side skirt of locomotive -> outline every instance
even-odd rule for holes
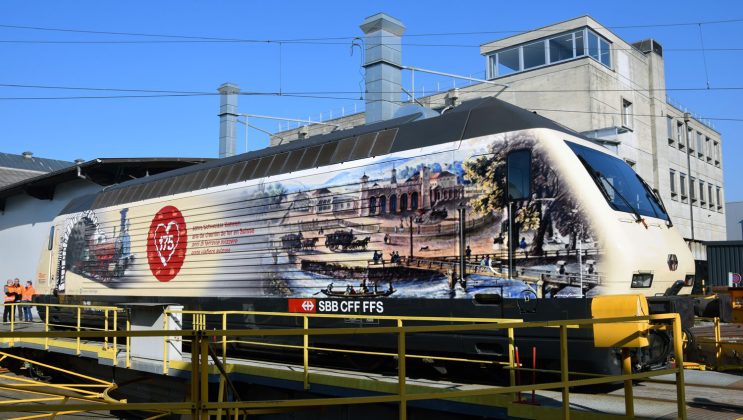
[[[568,298],[556,299],[496,299],[494,303],[481,303],[476,300],[452,299],[352,299],[320,298],[311,300],[314,306],[310,312],[361,315],[368,314],[368,318],[312,319],[310,327],[370,327],[395,325],[389,321],[375,319],[373,315],[517,319],[527,321],[541,321],[591,318],[591,299]],[[504,361],[508,361],[508,343],[506,330],[472,332],[409,334],[407,338],[407,351],[412,354]],[[568,353],[571,371],[607,374],[619,374],[621,369],[618,349],[596,348],[593,344],[593,330],[589,328],[568,329]],[[183,305],[185,310],[286,312],[290,310],[290,299],[270,298],[172,298],[152,296],[136,298],[138,303]],[[536,347],[538,367],[544,369],[559,368],[559,330],[555,328],[515,329],[515,345],[521,349],[521,360],[531,362],[532,349]],[[310,338],[310,346],[368,350],[396,353],[397,339],[393,334],[360,334],[351,338],[347,336],[319,336]],[[302,317],[235,316],[228,319],[228,329],[271,328],[302,328]],[[133,301],[131,297],[107,296],[37,296],[37,302],[88,305],[113,305],[125,307]],[[689,307],[693,323],[693,305],[687,304],[692,300],[685,297],[649,298],[651,313],[681,312],[683,324],[689,324]],[[637,354],[638,368],[651,368],[667,361],[671,349],[669,337],[657,336],[659,342]],[[63,308],[55,308],[50,312],[51,322],[58,324],[76,325],[76,311]],[[102,327],[103,315],[92,311],[84,316],[83,326]],[[287,350],[273,348],[269,351],[264,347],[260,353],[262,357],[285,359]],[[207,318],[207,329],[221,329],[221,320]],[[191,317],[184,316],[183,329],[191,328]],[[256,352],[254,348],[236,346],[232,350]],[[293,338],[275,338],[276,342],[289,343]]]

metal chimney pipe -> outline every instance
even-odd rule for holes
[[[402,90],[401,79],[401,37],[405,30],[404,25],[398,20],[384,13],[378,13],[365,19],[360,27],[365,35],[365,57],[364,61],[365,75],[366,104],[365,117],[368,124],[392,118],[400,106],[400,98]]]
[[[232,156],[236,154],[236,125],[238,117],[237,102],[237,98],[240,90],[238,85],[230,83],[224,83],[218,89],[220,96],[220,111],[219,115],[220,121],[219,150],[219,157],[222,158]]]

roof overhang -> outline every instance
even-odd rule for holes
[[[206,158],[98,158],[31,178],[0,188],[0,211],[4,211],[7,199],[14,196],[24,194],[40,200],[52,200],[57,186],[61,184],[79,179],[84,179],[95,184],[106,186],[119,183],[205,162],[212,159]]]

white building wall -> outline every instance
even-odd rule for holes
[[[48,246],[51,222],[72,198],[100,190],[100,186],[85,180],[76,180],[59,185],[55,191],[53,200],[40,200],[24,194],[8,198],[4,212],[0,214],[0,282],[17,277],[23,281],[30,280],[37,284],[37,271],[40,251]]]

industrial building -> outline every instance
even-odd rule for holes
[[[73,165],[73,162],[51,159],[34,157],[32,152],[26,151],[19,155],[18,154],[4,153],[0,152],[0,188],[19,182],[25,179],[32,178],[50,172],[62,169]]]
[[[727,235],[727,241],[743,240],[743,201],[737,201],[735,202],[730,202],[726,203],[726,213]]]
[[[707,259],[702,242],[724,240],[726,233],[721,135],[706,121],[695,117],[667,96],[663,48],[658,40],[650,39],[629,43],[587,15],[582,16],[481,45],[488,80],[465,87],[416,98],[418,104],[439,111],[470,99],[493,96],[538,113],[587,136],[615,152],[627,162],[652,186],[658,189],[675,224],[690,244],[697,260]],[[271,145],[298,140],[319,134],[391,118],[405,112],[412,102],[408,94],[401,102],[401,72],[403,68],[401,41],[405,28],[402,22],[383,14],[368,17],[360,26],[365,35],[366,112],[326,121],[335,125],[314,124],[276,133],[271,137]]]

